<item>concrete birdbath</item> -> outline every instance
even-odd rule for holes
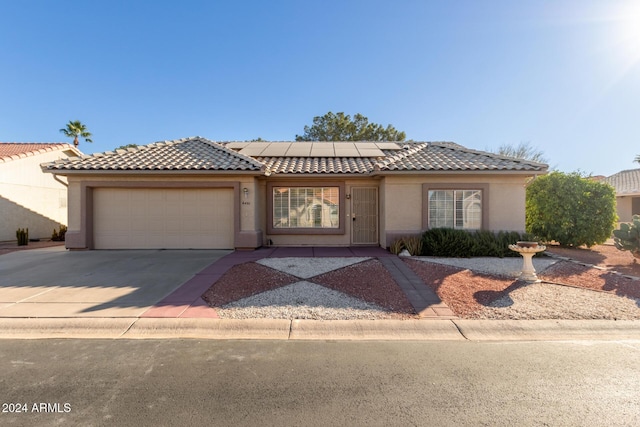
[[[546,246],[540,245],[536,242],[519,241],[514,245],[509,245],[509,249],[519,253],[523,258],[523,264],[522,271],[519,277],[520,280],[531,282],[538,282],[540,281],[537,276],[532,261],[532,259],[535,254],[546,250]]]

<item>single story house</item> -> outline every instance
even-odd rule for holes
[[[617,212],[620,222],[631,222],[634,214],[640,214],[640,169],[633,169],[631,170],[624,170],[604,179],[604,181],[614,187],[616,194],[616,198]]]
[[[321,246],[376,245],[387,247],[397,237],[417,234],[431,227],[522,231],[525,227],[525,186],[528,180],[547,171],[547,165],[469,149],[447,142],[213,142],[200,136],[42,164],[43,171],[68,178],[69,227],[66,244],[71,249],[164,248],[255,248],[265,245],[288,246],[310,245]]]
[[[29,228],[30,238],[50,238],[54,229],[67,224],[67,194],[66,179],[60,176],[43,173],[40,164],[57,160],[78,158],[82,153],[68,143],[18,143],[0,142],[0,241],[16,240],[16,229],[21,228]]]

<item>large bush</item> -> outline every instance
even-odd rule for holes
[[[605,242],[611,235],[617,220],[615,204],[615,191],[610,185],[584,177],[577,173],[566,174],[556,171],[535,179],[528,185],[526,195],[526,228],[528,232],[537,236],[544,241],[555,241],[564,246],[579,246],[584,245],[588,247]]]

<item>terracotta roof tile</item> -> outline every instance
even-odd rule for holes
[[[640,169],[633,169],[629,170],[624,170],[607,178],[603,181],[613,186],[617,195],[632,194],[640,194]]]
[[[24,143],[0,142],[0,161],[8,161],[47,152],[59,150],[65,150],[65,149],[77,151],[73,146],[67,143]]]

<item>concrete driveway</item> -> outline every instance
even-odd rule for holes
[[[231,252],[223,250],[133,250],[103,251],[67,251],[62,247],[13,252],[0,256],[0,317],[137,317],[210,264]]]

